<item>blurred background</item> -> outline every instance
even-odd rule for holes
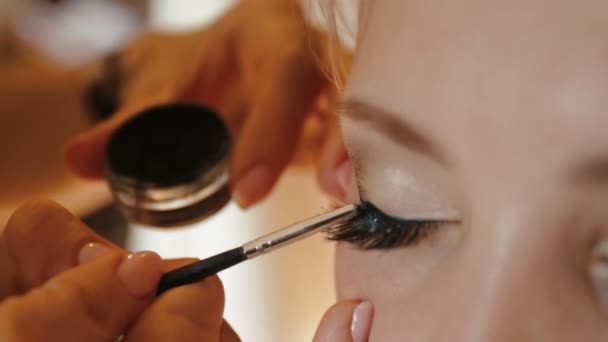
[[[34,197],[49,197],[61,203],[103,235],[131,250],[155,250],[165,257],[206,257],[320,212],[328,203],[318,189],[311,167],[302,162],[288,171],[271,197],[255,209],[245,212],[231,204],[214,217],[196,225],[177,229],[163,230],[129,224],[113,208],[110,195],[105,183],[79,180],[69,174],[62,162],[62,147],[65,141],[99,122],[102,118],[92,115],[83,104],[83,93],[90,81],[88,65],[93,65],[101,56],[121,48],[148,30],[180,32],[196,29],[210,24],[234,3],[230,0],[0,0],[0,156],[0,227],[4,225],[10,214],[21,202]],[[319,236],[307,241],[224,272],[221,276],[226,290],[226,317],[244,341],[310,341],[321,315],[333,302],[332,247]]]

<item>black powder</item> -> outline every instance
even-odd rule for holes
[[[126,123],[115,132],[107,148],[107,167],[112,174],[136,180],[140,184],[151,186],[166,187],[189,183],[198,179],[229,155],[231,138],[228,129],[218,114],[209,108],[193,104],[170,104],[149,109]]]

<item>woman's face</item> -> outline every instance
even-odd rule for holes
[[[351,185],[353,202],[370,201],[386,214],[401,218],[457,219],[458,223],[441,224],[413,245],[385,250],[362,250],[342,241],[337,249],[337,276],[339,299],[367,299],[373,303],[375,312],[370,341],[595,341],[608,340],[608,244],[601,253],[601,241],[608,238],[608,135],[608,6],[605,1],[557,1],[553,0],[475,1],[406,0],[402,1],[371,1],[362,14],[358,47],[344,102],[343,129],[358,175]]]

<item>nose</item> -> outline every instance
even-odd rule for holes
[[[528,210],[514,211],[500,210],[502,216],[487,215],[487,220],[481,219],[471,222],[461,244],[454,254],[430,280],[426,298],[433,298],[423,304],[429,312],[427,318],[433,321],[433,325],[420,341],[467,342],[598,341],[598,331],[605,330],[605,321],[597,312],[585,279],[584,254],[578,247],[583,244],[572,226],[564,224],[562,218],[542,221],[544,210],[528,206]]]

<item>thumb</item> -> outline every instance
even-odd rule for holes
[[[238,337],[230,327],[223,319],[224,297],[223,287],[218,277],[214,276],[196,283],[176,288],[164,293],[155,300],[137,320],[125,335],[124,342],[133,342],[144,341],[149,342],[172,341],[238,341]],[[192,261],[184,260],[165,261],[165,272],[188,264]]]
[[[105,161],[105,149],[112,133],[127,117],[119,116],[115,116],[110,119],[79,135],[69,141],[64,148],[64,160],[70,171],[81,177],[94,179],[103,177]]]
[[[80,256],[81,266],[69,270],[50,280],[42,286],[21,297],[13,297],[0,305],[0,341],[88,341],[92,342],[113,341],[123,333],[152,300],[162,271],[161,258],[152,253],[139,253],[127,255],[96,244],[91,244],[82,249]],[[30,329],[34,325],[37,329]]]
[[[373,305],[369,302],[344,301],[333,305],[324,315],[313,340],[315,342],[365,342],[368,340],[373,316]]]

